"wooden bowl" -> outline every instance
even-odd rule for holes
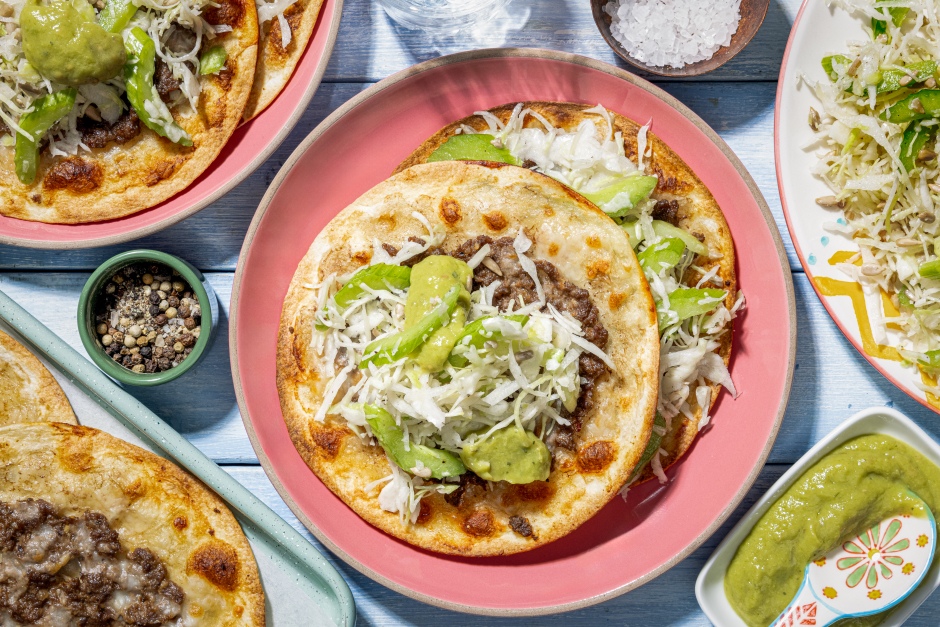
[[[765,17],[769,4],[769,0],[741,0],[740,9],[741,16],[737,31],[733,35],[730,45],[722,47],[710,58],[677,68],[669,66],[654,66],[648,65],[630,56],[623,47],[611,34],[611,16],[603,10],[605,6],[610,0],[591,0],[593,16],[598,29],[605,40],[617,55],[633,66],[656,75],[671,77],[688,77],[700,75],[711,71],[723,65],[744,48],[758,31]]]

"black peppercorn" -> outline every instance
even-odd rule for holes
[[[161,299],[159,295],[156,291],[152,291],[150,295],[149,296],[149,302],[153,305],[157,305],[160,303]]]
[[[157,371],[157,365],[155,361],[151,359],[145,360],[145,371],[148,373],[153,373]]]
[[[140,349],[140,354],[145,358],[147,358],[151,357],[152,351],[151,347],[147,346],[145,346]]]

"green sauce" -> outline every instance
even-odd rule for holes
[[[420,366],[430,372],[436,372],[442,369],[466,323],[466,318],[470,303],[470,294],[466,286],[472,281],[473,272],[466,263],[455,258],[443,255],[433,255],[416,264],[412,269],[410,277],[410,287],[405,308],[405,330],[416,324],[436,307],[451,288],[456,287],[460,290],[458,305],[451,315],[451,322],[434,331],[415,353],[414,357]]]
[[[904,514],[925,515],[917,501],[906,495],[906,489],[915,492],[935,514],[940,511],[940,468],[909,446],[889,436],[873,434],[857,437],[826,455],[800,477],[762,517],[739,547],[728,568],[724,581],[725,593],[731,605],[747,624],[753,627],[766,627],[784,610],[799,590],[807,564],[824,555],[852,536],[862,532],[888,516]],[[876,625],[884,619],[885,614],[837,623],[841,625]]]
[[[539,480],[548,480],[551,463],[551,454],[544,443],[534,434],[512,424],[495,432],[488,437],[465,446],[461,451],[460,456],[466,466],[483,479],[495,481],[503,480],[515,484],[524,484]]]
[[[94,22],[94,12],[85,0],[75,0],[81,3],[81,12],[65,0],[42,6],[38,0],[32,0],[23,8],[20,18],[23,50],[27,60],[39,73],[52,80],[66,85],[75,86],[107,80],[122,72],[126,59],[125,47],[121,35],[108,33]]]

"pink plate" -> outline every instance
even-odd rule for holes
[[[37,248],[70,249],[103,246],[131,240],[159,231],[194,214],[219,199],[246,178],[267,159],[286,137],[304,112],[315,92],[326,69],[340,24],[343,0],[324,0],[311,38],[289,82],[272,104],[253,120],[237,129],[212,164],[186,189],[157,206],[119,219],[74,225],[50,224],[15,219],[0,215],[0,243]]]
[[[431,604],[460,611],[496,615],[531,615],[568,610],[603,601],[643,584],[679,562],[714,532],[741,500],[763,466],[783,417],[789,393],[796,345],[796,320],[792,283],[782,244],[769,210],[750,176],[725,143],[694,113],[657,87],[617,68],[576,55],[532,49],[496,49],[457,54],[426,62],[386,79],[344,105],[314,130],[289,158],[261,202],[241,252],[232,297],[230,342],[237,399],[252,443],[268,475],[293,512],[318,539],[354,568],[394,590]],[[741,394],[736,401],[723,393],[715,408],[715,420],[681,463],[669,472],[672,482],[663,490],[655,481],[631,490],[627,504],[618,497],[571,535],[531,552],[500,558],[459,558],[422,551],[380,532],[361,519],[317,479],[294,449],[281,415],[275,381],[275,347],[282,302],[295,269],[316,235],[339,211],[384,178],[425,139],[445,125],[476,110],[524,99],[599,103],[639,121],[653,120],[653,130],[682,156],[714,193],[738,242],[738,277],[748,300],[748,312],[735,328],[732,374]]]

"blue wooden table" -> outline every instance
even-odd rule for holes
[[[773,114],[776,80],[789,31],[799,7],[799,0],[773,0],[762,28],[746,50],[724,67],[694,81],[654,81],[689,106],[723,137],[748,167],[772,209],[787,248],[796,291],[799,338],[796,367],[789,407],[769,462],[740,508],[712,538],[679,565],[645,586],[606,603],[566,614],[509,621],[458,614],[418,603],[369,580],[340,561],[333,560],[351,586],[358,606],[360,625],[631,625],[709,625],[694,597],[694,580],[706,559],[738,518],[791,464],[835,426],[860,409],[875,406],[896,407],[940,439],[940,419],[895,388],[857,354],[825,312],[802,271],[787,234],[775,178],[773,151]],[[158,388],[130,390],[138,397],[326,552],[295,519],[268,482],[249,443],[239,415],[230,374],[227,316],[234,269],[245,232],[265,189],[292,150],[322,120],[352,96],[390,74],[442,53],[421,34],[398,30],[373,0],[346,0],[342,25],[324,81],[298,125],[274,155],[240,186],[201,213],[154,236],[112,247],[75,251],[39,251],[0,246],[0,288],[81,352],[75,315],[80,290],[90,272],[108,257],[127,249],[145,247],[176,254],[192,262],[209,276],[222,302],[221,324],[207,358],[190,375]],[[514,0],[511,18],[465,42],[446,42],[444,52],[499,46],[529,46],[573,52],[625,67],[602,40],[594,25],[588,0]],[[940,594],[935,594],[907,623],[916,626],[937,625],[940,611]]]

